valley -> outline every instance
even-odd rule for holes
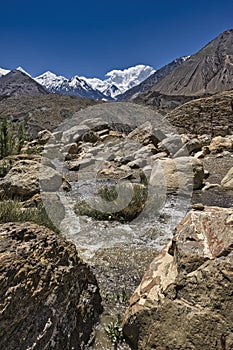
[[[232,312],[233,269],[233,84],[233,30],[226,30],[194,55],[182,57],[157,70],[145,65],[139,65],[123,70],[114,70],[108,73],[105,80],[75,76],[70,79],[47,72],[34,79],[20,68],[11,71],[0,69],[0,240],[1,295],[2,305],[0,321],[3,326],[0,335],[1,343],[6,350],[54,349],[59,350],[150,350],[229,350],[233,349]]]

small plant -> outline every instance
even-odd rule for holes
[[[119,318],[118,317],[115,321],[111,321],[104,329],[111,341],[114,345],[116,349],[117,348],[117,344],[124,342],[122,341],[124,340],[122,327],[121,327]]]

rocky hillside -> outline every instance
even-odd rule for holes
[[[205,94],[212,94],[226,90],[229,90],[233,88],[233,30],[227,30],[216,38],[195,54],[193,55],[181,65],[167,75],[150,89],[151,92],[155,91],[165,95],[197,96]]]
[[[39,84],[36,82],[29,76],[21,71],[17,70],[12,70],[7,74],[0,77],[0,99],[13,96],[16,97],[26,96],[43,95],[48,94],[47,90]]]
[[[1,347],[6,350],[20,349],[24,350],[41,349],[53,349],[57,350],[64,349],[83,349],[88,341],[93,327],[101,311],[101,301],[96,280],[90,270],[79,258],[75,246],[53,232],[43,227],[28,222],[26,223],[8,223],[0,226],[0,239],[1,307],[0,320],[1,324],[0,337]]]
[[[57,127],[66,119],[72,116],[76,112],[89,106],[97,104],[94,100],[77,97],[54,94],[41,94],[43,95],[31,96],[13,97],[0,99],[0,115],[6,115],[15,121],[25,119],[25,117],[30,116],[29,122],[28,123],[29,129],[33,136],[36,136],[38,131],[45,129],[51,130]]]
[[[219,349],[229,350],[233,348],[233,336],[232,327],[233,321],[232,302],[233,280],[233,253],[232,249],[233,243],[232,235],[233,225],[233,210],[214,207],[205,207],[203,211],[192,210],[183,220],[177,228],[175,236],[161,254],[154,259],[144,276],[141,283],[130,300],[130,307],[126,313],[124,324],[124,332],[133,349],[142,350],[156,349],[161,350],[169,349],[176,350],[215,350]]]
[[[180,134],[181,133],[208,134],[213,136],[220,135],[224,136],[225,135],[233,133],[233,90],[220,93],[210,97],[198,99],[188,102],[174,109],[165,116],[172,124],[177,130]]]

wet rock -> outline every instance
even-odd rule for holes
[[[97,320],[98,315],[101,311],[101,301],[96,280],[87,265],[81,261],[74,245],[55,233],[43,227],[28,222],[26,223],[9,223],[0,226],[0,268],[1,288],[0,292],[1,304],[0,323],[1,321],[0,340],[2,349],[12,350],[19,349],[25,350],[40,349],[53,349],[57,350],[83,349],[88,341],[94,324]]]
[[[133,350],[167,349],[178,350],[216,350],[220,349],[231,350],[233,346],[233,334],[232,329],[233,319],[232,302],[233,280],[233,208],[227,209],[206,206],[204,211],[191,210],[177,227],[175,237],[161,253],[154,259],[135,292],[130,300],[130,306],[126,313],[123,327],[124,333]]]

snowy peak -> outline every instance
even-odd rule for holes
[[[97,89],[103,93],[106,97],[114,99],[119,95],[123,93],[129,89],[139,84],[146,79],[152,74],[156,72],[152,67],[144,65],[137,65],[132,67],[121,70],[112,70],[106,74],[106,79],[104,80],[99,79],[95,78],[84,78],[93,88]]]
[[[128,89],[140,83],[147,78],[152,74],[156,72],[155,71],[152,67],[143,65],[138,65],[122,70],[113,70],[107,73],[106,76],[114,83],[119,87],[120,85],[122,89]]]
[[[29,76],[30,77],[32,76],[21,67],[20,66],[14,69],[17,70]],[[8,70],[0,68],[0,76],[2,76],[7,74],[12,70]]]
[[[104,98],[104,95],[99,91],[93,88],[86,80],[79,76],[75,76],[70,79],[66,78],[67,77],[57,75],[49,71],[48,71],[35,78],[36,81],[43,86],[49,91],[53,93],[65,94],[83,97],[95,99],[99,100]]]
[[[15,69],[29,76],[30,77],[32,76],[20,66]]]
[[[5,70],[7,69],[0,68],[0,76],[2,76],[7,74],[11,71],[9,70]]]
[[[66,77],[58,75],[50,71],[48,71],[34,78],[35,81],[44,87],[50,92],[55,93],[68,94],[83,97],[92,98],[100,100],[102,99],[109,100],[116,100],[118,95],[120,95],[131,88],[139,84],[153,74],[155,71],[152,67],[140,64],[123,70],[112,70],[106,74],[106,79],[92,78],[88,78],[76,75],[69,79]],[[10,72],[10,70],[0,69],[0,76],[5,75]],[[18,67],[17,70],[31,77],[22,67]]]
[[[68,82],[68,79],[62,76],[58,76],[55,74],[49,71],[48,71],[35,78],[36,81],[40,84],[45,87],[49,90],[54,90],[61,88],[63,84]],[[53,92],[55,91],[51,91]]]

